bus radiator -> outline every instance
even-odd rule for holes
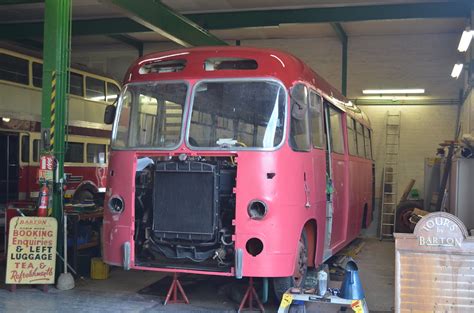
[[[217,241],[219,199],[218,192],[218,170],[216,165],[196,161],[180,162],[164,162],[156,164],[153,197],[153,236],[161,241],[172,243],[192,242],[213,242]]]

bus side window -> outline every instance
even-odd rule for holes
[[[365,154],[367,159],[372,159],[371,142],[371,137],[370,130],[364,127],[365,146]]]
[[[311,134],[312,144],[314,148],[323,148],[324,144],[323,127],[322,110],[322,103],[323,103],[322,99],[319,95],[314,92],[310,92],[310,110],[311,130]]]
[[[297,84],[292,88],[291,93],[291,117],[289,143],[293,150],[298,151],[309,151],[310,147],[309,139],[308,120],[307,112],[308,110],[308,91],[305,85],[301,84]]]
[[[365,148],[363,130],[363,126],[358,122],[356,122],[357,141],[357,145],[358,155],[360,157],[365,157]]]
[[[23,135],[21,138],[21,162],[28,163],[29,163],[29,154],[30,150],[29,147],[30,139],[29,135]]]
[[[341,112],[337,110],[332,107],[331,106],[329,110],[330,118],[330,129],[332,146],[333,152],[343,154],[344,152],[343,130],[342,125],[342,116]]]
[[[109,103],[113,104],[116,100],[120,92],[120,90],[118,86],[112,83],[108,82],[107,83],[107,92],[106,101]]]
[[[34,139],[33,142],[33,157],[32,155],[33,162],[38,162],[39,160],[40,142],[40,140],[38,139]]]
[[[33,62],[32,65],[32,78],[33,86],[36,87],[42,88],[42,80],[43,64],[35,62]]]
[[[349,153],[352,155],[357,156],[357,141],[355,127],[355,122],[353,118],[348,115],[347,116],[347,121],[348,139]]]
[[[8,54],[0,53],[0,80],[3,80],[17,83],[27,85],[29,84],[29,64],[28,60],[27,60],[9,55]]]
[[[86,98],[90,100],[97,101],[105,101],[105,82],[102,80],[87,76],[86,79]]]
[[[87,162],[90,163],[95,163],[102,164],[106,163],[106,145],[104,144],[87,144]]]
[[[70,94],[82,97],[84,96],[84,86],[83,75],[72,72],[70,72]]]
[[[84,145],[83,143],[75,142],[67,142],[66,144],[66,148],[65,157],[64,161],[70,163],[83,163],[84,161]]]

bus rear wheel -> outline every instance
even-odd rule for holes
[[[75,193],[72,202],[75,204],[93,203],[94,201],[94,193],[92,190],[88,189],[84,189],[77,192]]]
[[[277,301],[280,301],[283,295],[289,288],[296,287],[304,287],[307,271],[308,250],[307,243],[307,239],[304,230],[301,235],[300,239],[298,243],[298,248],[296,256],[295,266],[293,275],[288,277],[279,277],[273,278],[273,285],[274,291]]]

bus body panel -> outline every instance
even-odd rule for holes
[[[94,188],[96,192],[100,191],[104,193],[106,184],[107,170],[105,163],[104,165],[95,167],[83,166],[77,166],[65,165],[64,170],[67,180],[66,198],[72,197],[75,191],[82,185],[87,184]],[[38,197],[38,182],[37,178],[39,165],[26,166],[20,166],[19,183],[19,192],[21,196],[19,200],[33,199]]]
[[[325,180],[320,175],[316,178],[313,174],[312,154],[306,153],[295,154],[286,146],[274,152],[241,151],[237,153],[237,184],[235,189],[236,197],[235,239],[236,249],[244,250],[243,265],[243,276],[266,277],[288,276],[292,273],[296,254],[295,246],[306,222],[315,218],[318,226],[318,236],[323,236],[325,216]],[[135,264],[133,234],[135,226],[128,221],[134,218],[134,183],[123,183],[134,181],[137,153],[128,151],[113,151],[110,156],[108,186],[106,197],[117,194],[124,198],[125,210],[119,214],[112,214],[109,209],[104,211],[104,260],[110,264],[118,265],[123,263],[123,245],[129,241],[131,245],[131,268],[144,268]],[[262,220],[251,220],[247,213],[248,202],[255,199],[264,200],[268,205],[268,215]],[[255,237],[262,240],[264,248],[262,253],[255,257],[249,254],[245,249],[246,241]],[[306,198],[304,176],[305,170],[308,184],[312,186],[309,199],[311,207],[306,207]],[[164,154],[156,151],[141,151],[140,154],[150,156]],[[315,151],[316,160],[324,160],[324,151]],[[318,244],[317,263],[322,261],[322,246]],[[325,164],[319,162],[315,165],[318,172],[325,171]],[[184,147],[172,152],[178,155],[189,150]],[[204,155],[216,154],[215,151],[199,152]],[[268,178],[267,174],[275,174],[272,179]]]
[[[113,149],[110,158],[105,204],[114,194],[123,197],[125,209],[120,213],[113,213],[106,207],[104,211],[104,262],[115,265],[123,264],[125,242],[130,244],[131,268],[155,271],[170,271],[228,276],[236,274],[234,267],[228,271],[195,270],[190,268],[141,265],[135,254],[135,178],[136,162],[139,157],[167,157],[176,158],[181,154],[192,156],[233,156],[237,165],[236,183],[234,191],[236,197],[233,241],[237,250],[243,250],[242,275],[257,277],[290,277],[294,271],[298,242],[303,230],[313,241],[308,248],[311,254],[308,258],[309,265],[317,266],[323,261],[326,226],[326,149],[313,148],[306,152],[295,152],[288,144],[289,130],[287,126],[283,145],[271,151],[227,150],[192,150],[183,142],[175,149],[169,150],[133,149],[127,150]],[[345,154],[331,153],[334,190],[334,211],[330,248],[334,254],[346,245],[360,233],[364,206],[368,206],[365,227],[372,219],[372,160],[349,155],[347,143],[346,115],[350,115],[365,127],[371,127],[366,116],[360,111],[347,109],[342,103],[347,103],[339,92],[295,57],[277,50],[231,47],[206,47],[163,52],[145,56],[132,65],[125,77],[124,84],[157,81],[187,81],[191,95],[197,81],[209,79],[267,78],[279,80],[289,92],[296,83],[305,83],[342,111],[344,146]],[[231,70],[227,71],[203,71],[203,63],[207,58],[232,57],[256,59],[259,67],[254,71]],[[183,71],[144,74],[140,72],[141,65],[164,58],[176,59],[185,58],[189,61]],[[256,199],[263,200],[268,206],[268,214],[261,220],[250,219],[248,212],[249,202]],[[245,246],[250,238],[259,238],[263,244],[263,251],[256,256],[250,255]],[[183,112],[183,127],[188,127],[190,98]],[[289,126],[291,117],[290,99],[288,99],[286,121]]]
[[[104,249],[104,253],[103,257],[109,264],[116,265],[123,265],[123,247],[125,243],[133,240],[134,223],[129,222],[134,219],[133,209],[134,205],[133,201],[134,197],[136,154],[133,152],[124,151],[118,152],[112,151],[109,156],[108,180],[107,184],[106,199],[113,194],[121,194],[125,205],[124,211],[119,215],[114,215],[108,210],[104,210],[103,236],[102,240]]]

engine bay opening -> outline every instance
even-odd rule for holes
[[[232,240],[235,230],[232,222],[235,218],[235,196],[234,191],[237,167],[233,157],[183,157],[140,157],[137,162],[135,204],[135,231],[134,235],[135,245],[136,264],[142,266],[229,272],[234,265],[234,244]]]

